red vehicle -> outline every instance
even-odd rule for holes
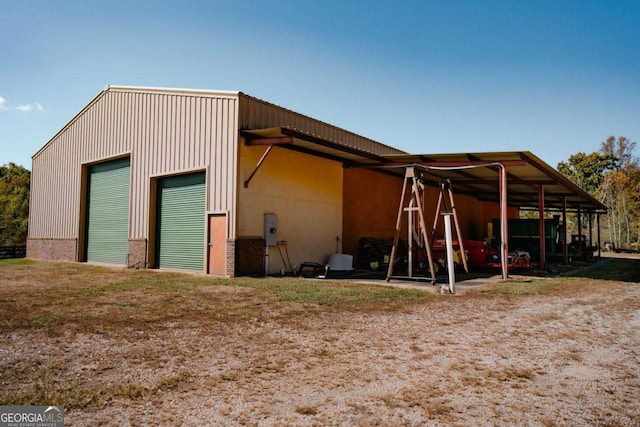
[[[490,254],[490,249],[484,241],[468,240],[463,240],[463,244],[469,266],[470,269],[487,267],[491,261]],[[437,239],[433,241],[432,254],[436,270],[440,268],[446,268],[446,243],[444,239]],[[457,239],[452,241],[454,252],[454,261],[456,265],[462,265],[462,260],[460,256],[460,247]],[[425,249],[421,249],[418,253],[418,263],[426,268],[428,261],[427,253]]]

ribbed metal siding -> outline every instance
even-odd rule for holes
[[[87,225],[87,261],[120,264],[126,264],[128,250],[130,161],[126,158],[90,166],[88,176]]]
[[[130,154],[131,162],[131,198],[129,239],[148,238],[149,222],[150,178],[178,172],[208,168],[211,172],[207,188],[207,210],[219,212],[231,212],[231,221],[235,221],[235,204],[237,149],[237,96],[229,94],[179,92],[110,88],[100,94],[74,118],[44,147],[33,157],[33,171],[29,236],[33,238],[78,238],[82,165]]]
[[[62,238],[67,239],[78,238],[80,196],[81,190],[81,167],[79,154],[74,143],[75,134],[65,133],[58,138],[54,150],[46,150],[33,158],[32,169],[30,211],[29,236],[39,238]]]
[[[205,173],[200,173],[164,178],[158,182],[157,235],[157,247],[158,267],[163,268],[171,268],[203,270],[204,264],[205,208]]]
[[[240,129],[256,129],[274,127],[291,127],[309,133],[318,137],[332,141],[354,148],[380,155],[393,154],[401,154],[405,152],[329,124],[261,100],[242,94],[240,95],[239,122]]]

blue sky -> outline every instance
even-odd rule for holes
[[[640,1],[505,0],[501,1],[390,1],[311,0],[108,1],[0,0],[0,164],[12,162],[31,168],[31,156],[107,85],[150,86],[230,90],[238,90],[412,153],[531,151],[554,167],[578,151],[594,152],[609,135],[640,139]]]

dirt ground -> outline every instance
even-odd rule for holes
[[[530,293],[466,291],[455,295],[441,295],[397,309],[344,309],[271,305],[250,287],[212,286],[200,289],[193,299],[177,299],[173,306],[165,299],[167,318],[158,319],[135,314],[117,324],[103,323],[113,307],[150,307],[157,303],[150,294],[118,296],[96,303],[94,294],[82,308],[69,300],[67,316],[38,314],[39,327],[31,326],[34,318],[20,312],[19,295],[32,292],[45,299],[37,309],[47,314],[47,296],[56,308],[55,286],[74,286],[61,277],[30,279],[27,272],[3,270],[0,299],[0,385],[5,388],[0,405],[20,395],[56,399],[63,393],[67,400],[66,425],[126,425],[385,426],[457,425],[542,426],[640,426],[640,275],[634,280],[598,280],[593,277],[562,279],[563,290]],[[236,320],[218,319],[207,303],[208,299],[226,303]],[[234,301],[249,300],[255,308],[234,314]],[[109,273],[96,273],[96,283],[107,286],[113,279]],[[73,323],[90,310],[94,316],[93,324]],[[639,264],[620,264],[614,268],[637,269]],[[193,310],[193,316],[180,317],[183,310]]]

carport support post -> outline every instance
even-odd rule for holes
[[[601,257],[601,237],[600,218],[600,212],[596,213],[597,229],[597,238],[598,244],[597,242],[598,252],[598,257]]]
[[[540,259],[539,264],[539,268],[543,271],[546,267],[546,234],[544,214],[544,205],[545,201],[544,196],[544,186],[540,184],[539,189],[539,251],[539,255]]]
[[[501,258],[502,276],[503,280],[508,279],[508,246],[507,239],[508,233],[507,210],[507,177],[506,168],[503,164],[499,164],[500,180],[500,199],[501,221]]]
[[[566,196],[562,196],[562,211],[563,233],[562,239],[563,245],[563,259],[564,265],[568,265],[569,262],[568,257],[568,252],[567,229],[567,205]]]
[[[578,243],[577,241],[578,248],[577,248],[580,253],[584,256],[584,254],[582,250],[583,248],[581,236],[582,236],[582,213],[580,204],[578,202],[577,207],[577,214],[578,236]]]
[[[589,241],[588,239],[589,244],[588,248],[590,251],[590,249],[593,245],[593,231],[592,233],[593,226],[592,211],[590,210],[588,210],[588,214],[589,234]]]

